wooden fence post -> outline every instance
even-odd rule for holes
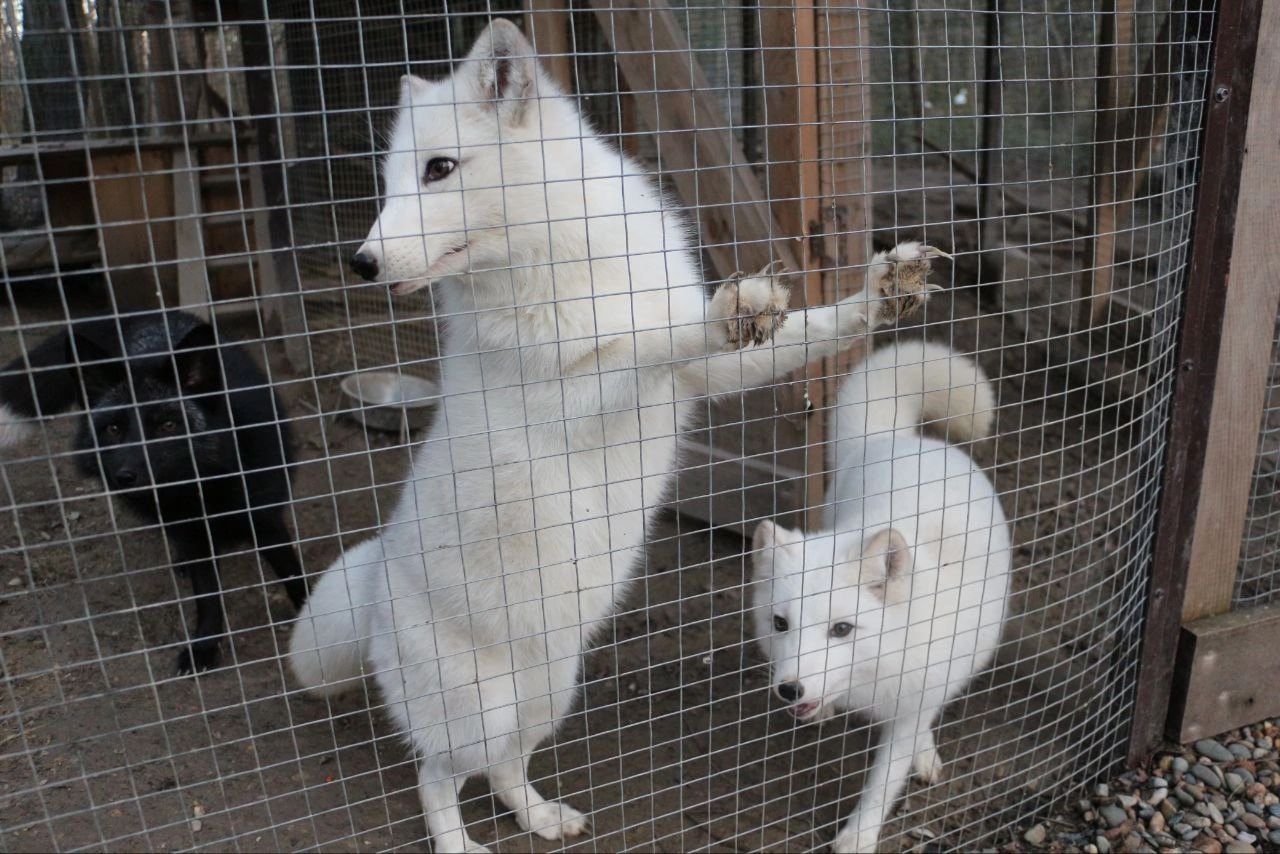
[[[1186,583],[1191,565],[1193,536],[1210,436],[1210,412],[1220,355],[1232,246],[1262,2],[1257,0],[1220,5],[1215,28],[1211,78],[1208,85],[1201,153],[1201,178],[1198,192],[1166,455],[1142,642],[1133,720],[1128,749],[1129,763],[1141,762],[1159,746],[1165,734]]]

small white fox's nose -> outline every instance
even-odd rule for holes
[[[776,685],[775,690],[779,697],[786,702],[794,703],[803,697],[804,693],[804,686],[799,682],[784,682]]]

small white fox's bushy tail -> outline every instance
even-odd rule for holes
[[[843,445],[866,436],[902,430],[916,433],[923,424],[935,424],[953,443],[988,437],[993,430],[996,401],[994,389],[982,370],[972,359],[957,353],[946,345],[916,340],[898,342],[875,351],[842,382],[839,393],[836,432]]]
[[[364,665],[369,637],[373,604],[387,599],[381,539],[376,537],[351,548],[325,571],[311,592],[293,627],[289,645],[289,663],[294,676],[307,690],[324,695],[335,695],[357,687],[365,672]]]

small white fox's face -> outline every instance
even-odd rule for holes
[[[512,23],[499,19],[486,29],[452,75],[434,83],[409,75],[402,78],[400,105],[382,167],[386,195],[383,208],[351,264],[367,280],[395,283],[395,293],[410,293],[440,278],[509,265],[514,248],[508,227],[539,219],[544,157],[536,104],[539,91],[550,93],[554,89],[539,73],[532,47]]]
[[[833,714],[836,702],[852,691],[860,664],[874,663],[880,654],[887,602],[892,604],[902,599],[901,587],[911,571],[912,556],[905,540],[896,530],[885,529],[859,543],[827,534],[808,537],[764,521],[754,536],[754,579],[752,587],[752,619],[756,636],[770,662],[773,692],[789,706],[789,712],[799,720],[810,721]]]

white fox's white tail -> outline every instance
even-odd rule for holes
[[[293,674],[304,687],[319,694],[334,695],[356,687],[364,674],[364,662],[370,631],[372,604],[388,597],[377,592],[386,588],[381,539],[374,537],[345,552],[322,576],[311,592],[293,627],[289,645],[289,662]]]
[[[946,345],[916,340],[898,342],[875,351],[843,381],[839,391],[837,416],[837,439],[846,441],[889,431],[906,430],[916,433],[921,425],[933,423],[945,431],[950,441],[965,441],[991,436],[996,402],[994,389],[982,370],[972,359],[957,353]]]

